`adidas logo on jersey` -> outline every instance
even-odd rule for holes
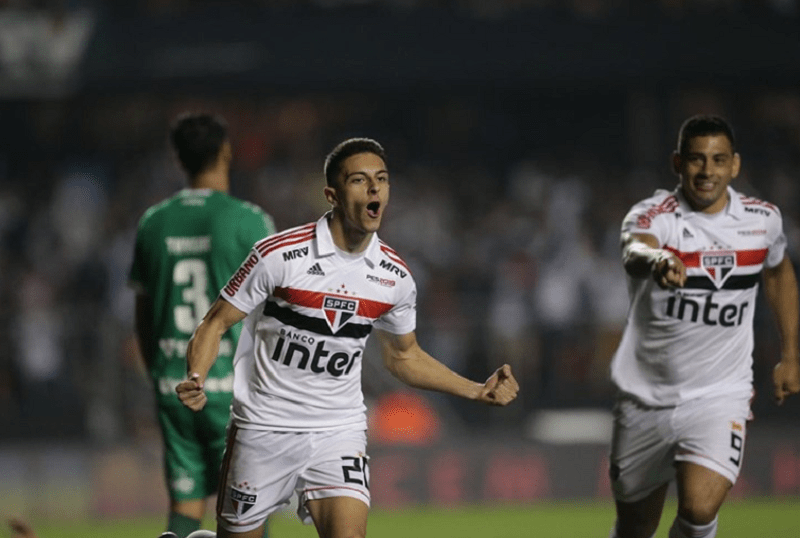
[[[321,268],[319,264],[320,263],[315,263],[312,267],[308,269],[307,274],[311,275],[324,276],[326,276],[324,272]]]
[[[683,231],[683,238],[693,238],[694,236],[688,229],[684,228]]]

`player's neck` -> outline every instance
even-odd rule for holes
[[[334,212],[329,219],[329,226],[334,244],[342,251],[352,254],[356,254],[364,251],[370,243],[373,233],[360,230],[348,225],[341,216]]]
[[[192,188],[199,189],[209,189],[226,193],[229,193],[229,177],[226,172],[219,170],[212,169],[201,173],[190,182]]]

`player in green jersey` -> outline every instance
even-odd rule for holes
[[[225,434],[233,388],[232,361],[242,324],[231,328],[223,338],[218,359],[206,382],[206,390],[210,406],[196,414],[181,404],[174,388],[186,375],[186,347],[194,329],[255,242],[273,233],[275,229],[271,217],[258,207],[229,195],[229,174],[232,152],[225,122],[220,118],[207,114],[184,114],[177,119],[170,132],[170,141],[188,178],[189,187],[147,210],[139,222],[130,281],[136,292],[136,330],[143,356],[155,390],[158,417],[165,445],[165,472],[170,501],[168,529],[180,538],[199,528],[208,497],[216,493],[218,476],[225,444]]]

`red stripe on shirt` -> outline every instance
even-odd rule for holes
[[[315,224],[312,223],[292,230],[288,230],[284,232],[270,236],[257,243],[255,246],[258,249],[266,248],[278,242],[279,242],[306,234],[315,229]]]
[[[273,296],[280,298],[291,304],[311,308],[321,309],[323,304],[324,297],[334,297],[344,299],[359,301],[357,316],[369,319],[376,319],[391,309],[394,305],[368,299],[332,293],[326,293],[282,287],[276,287],[273,292]]]
[[[412,272],[411,271],[407,264],[403,261],[395,251],[389,247],[381,243],[381,250],[393,261],[399,264],[405,268],[408,272]]]
[[[763,264],[768,254],[768,249],[755,249],[753,250],[741,250],[735,251],[736,257],[736,262],[737,266],[750,266]],[[666,245],[665,249],[675,254],[683,263],[688,268],[701,267],[700,257],[703,252],[682,252]]]
[[[288,238],[272,245],[268,245],[264,247],[260,247],[258,250],[262,257],[266,257],[271,252],[277,249],[305,242],[312,240],[315,236],[315,232],[311,232],[306,235],[297,237]]]

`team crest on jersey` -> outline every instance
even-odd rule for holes
[[[701,261],[701,266],[718,289],[720,289],[736,267],[736,253],[733,251],[712,251],[702,253],[700,257]]]
[[[322,308],[327,322],[333,333],[337,333],[339,329],[351,320],[358,311],[359,300],[332,296],[324,296]]]
[[[230,496],[233,508],[237,515],[240,516],[244,514],[252,508],[256,502],[257,498],[256,494],[247,492],[231,487],[231,491]]]

